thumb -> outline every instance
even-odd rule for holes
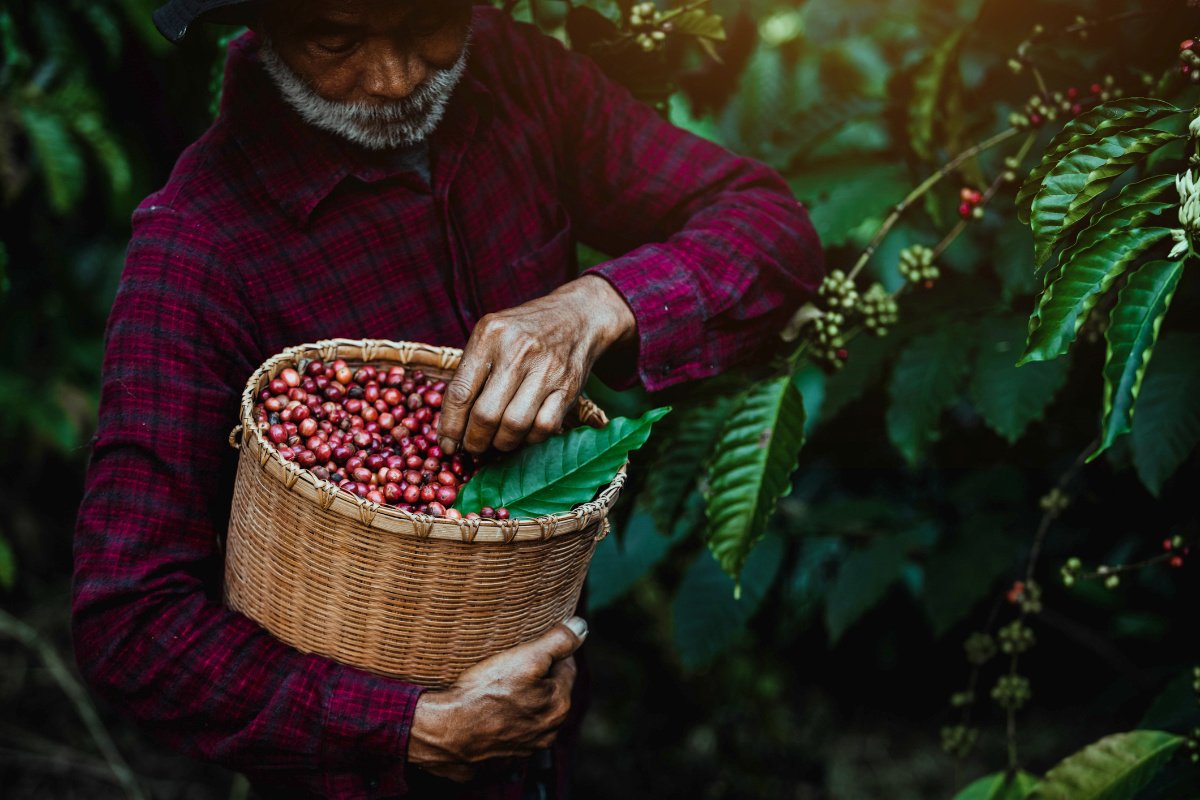
[[[587,624],[582,618],[575,616],[553,627],[537,639],[527,645],[542,657],[547,658],[552,662],[559,661],[571,656],[585,640],[588,632]]]

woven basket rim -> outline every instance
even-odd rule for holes
[[[461,349],[407,341],[335,338],[291,346],[265,360],[248,378],[242,394],[239,425],[230,433],[230,444],[251,456],[257,455],[260,467],[284,484],[286,488],[317,503],[324,511],[401,535],[452,540],[471,543],[541,540],[590,528],[599,523],[601,532],[608,526],[603,524],[625,481],[628,462],[622,465],[613,479],[600,490],[595,499],[567,511],[536,517],[514,517],[507,520],[485,519],[453,519],[409,512],[392,506],[371,502],[324,480],[294,462],[285,460],[254,422],[253,412],[257,396],[256,388],[263,378],[275,378],[284,367],[297,366],[302,359],[318,358],[326,362],[339,358],[366,363],[390,360],[445,371],[455,369],[462,355]],[[602,409],[581,394],[574,411],[582,424],[594,419],[605,425],[608,420]],[[236,439],[241,428],[240,444]]]

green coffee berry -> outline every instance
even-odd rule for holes
[[[1033,631],[1019,620],[1015,620],[997,632],[1001,650],[1006,654],[1011,655],[1024,653],[1033,647],[1036,642]]]
[[[976,632],[967,637],[964,643],[964,648],[968,662],[976,666],[984,664],[994,656],[997,651],[996,644],[993,638],[988,633]]]
[[[999,678],[991,693],[993,700],[1004,709],[1015,711],[1023,707],[1031,698],[1031,691],[1028,679],[1019,675],[1004,675]]]
[[[941,730],[942,748],[947,754],[957,758],[966,758],[975,746],[978,738],[978,730],[962,725],[945,726]]]
[[[913,245],[901,251],[898,269],[901,275],[912,283],[925,283],[936,280],[940,276],[940,272],[934,263],[934,253],[932,249],[922,245]]]

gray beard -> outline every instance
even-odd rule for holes
[[[453,67],[434,70],[426,82],[403,99],[384,103],[346,102],[331,101],[321,97],[301,78],[286,65],[268,41],[264,41],[261,50],[262,64],[286,101],[306,123],[368,149],[381,150],[412,146],[425,140],[435,129],[442,118],[451,95],[465,71],[467,56],[466,46]]]

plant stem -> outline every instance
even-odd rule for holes
[[[1020,132],[1017,128],[1009,128],[961,152],[915,187],[901,202],[897,204],[881,225],[848,274],[851,281],[861,272],[886,236],[911,205],[921,198],[931,189],[955,170],[964,162],[1006,141]]]
[[[1044,542],[1052,522],[1061,514],[1061,510],[1051,506],[1042,513],[1026,565],[1024,580],[1027,585],[1032,581]],[[1087,458],[1099,444],[1099,439],[1094,439],[1081,452],[1054,484],[1059,491],[1064,491],[1086,463]],[[1009,708],[1006,713],[1006,736],[1009,770],[1015,772],[1019,767],[1016,718],[1015,710]],[[971,721],[975,695],[980,679],[983,665],[977,664],[972,666],[967,685],[967,690],[972,699],[963,709],[961,719],[962,726],[969,726]],[[995,627],[1002,603],[997,599],[992,606],[984,631],[990,634]],[[1014,653],[1010,658],[1009,675],[1015,675],[1019,656]],[[1016,618],[1023,622],[1030,613],[1023,607]]]
[[[1138,562],[1113,566],[1107,566],[1092,572],[1081,573],[1076,576],[1077,580],[1094,580],[1135,571],[1165,562],[1178,555],[1174,552],[1165,552]]]
[[[1061,35],[1068,35],[1083,32],[1101,26],[1138,18],[1150,16],[1159,12],[1154,10],[1138,9],[1128,10],[1102,19],[1086,20],[1067,27],[1061,31]]]
[[[100,718],[86,691],[63,661],[52,645],[48,642],[33,628],[5,611],[0,609],[0,633],[19,642],[38,655],[51,675],[71,701],[118,782],[124,789],[127,796],[136,800],[145,800],[145,796],[132,771],[120,753]]]
[[[934,257],[935,261],[968,227],[969,221],[964,219],[959,221],[951,231],[933,248]],[[981,207],[986,207],[1005,182],[1004,177],[1005,170],[996,176],[985,190]],[[1022,162],[1038,136],[1032,132],[1023,143],[1015,157],[1018,163]]]
[[[1025,579],[1026,583],[1032,581],[1044,542],[1051,524],[1062,512],[1056,508],[1052,507],[1044,512],[1032,545],[1026,566]],[[1080,453],[1069,468],[1060,477],[1056,484],[1056,488],[1060,491],[1065,491],[1066,487],[1080,471],[1092,453],[1099,445],[1100,441],[1097,437],[1091,441]]]

